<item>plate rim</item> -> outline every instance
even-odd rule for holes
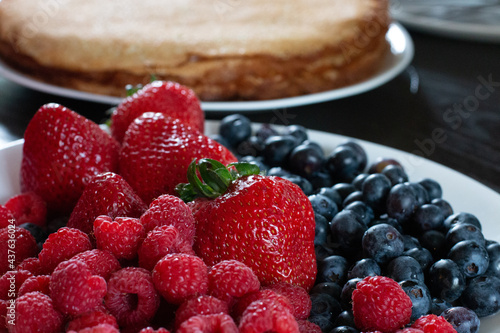
[[[391,47],[390,56],[393,63],[390,67],[381,70],[370,78],[358,83],[344,87],[328,91],[286,98],[261,101],[208,102],[202,101],[201,106],[204,111],[209,113],[212,112],[220,113],[233,112],[243,112],[262,111],[283,108],[302,106],[344,98],[363,93],[382,85],[390,81],[404,70],[411,62],[415,54],[413,41],[407,30],[400,23],[392,22],[386,37]],[[79,99],[81,100],[113,105],[118,104],[123,98],[90,93],[45,83],[32,78],[11,68],[0,59],[0,76],[20,85],[35,90],[64,97]],[[397,41],[391,38],[390,31],[394,34],[399,33],[401,38],[400,42],[404,42],[404,49],[395,53],[393,49]]]

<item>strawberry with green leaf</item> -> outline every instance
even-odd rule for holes
[[[178,185],[177,189],[180,195],[192,209],[197,226],[194,250],[209,266],[225,260],[235,259],[251,267],[263,285],[279,282],[286,282],[303,287],[308,290],[313,286],[317,271],[314,247],[315,223],[312,206],[307,197],[298,186],[287,180],[277,177],[260,175],[258,167],[247,163],[234,163],[229,165],[229,169],[220,162],[210,159],[201,159],[190,164],[188,171],[188,183]]]

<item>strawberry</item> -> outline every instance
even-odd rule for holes
[[[187,181],[186,174],[189,163],[195,158],[214,158],[225,164],[237,161],[235,156],[226,148],[210,138],[184,124],[180,120],[170,118],[161,113],[146,112],[134,120],[127,130],[120,153],[119,164],[120,173],[129,183],[148,206],[154,199],[163,194],[175,195],[175,185]]]
[[[102,214],[113,218],[120,216],[124,216],[138,218],[146,211],[148,207],[125,180],[119,175],[112,172],[107,172],[92,177],[82,194],[71,214],[67,224],[68,227],[79,229],[89,234],[93,231],[93,224],[95,219]]]
[[[317,270],[314,247],[315,223],[311,203],[298,186],[287,180],[277,177],[260,175],[258,167],[247,163],[233,163],[231,171],[218,161],[203,158],[197,164],[194,160],[190,165],[188,172],[189,184],[180,184],[177,188],[181,196],[191,206],[197,226],[194,249],[207,265],[211,266],[224,260],[234,259],[242,262],[253,270],[263,285],[280,282],[287,282],[309,290],[314,283]],[[202,182],[197,174],[201,175]]]
[[[204,129],[204,114],[201,108],[200,101],[191,89],[178,83],[167,81],[153,81],[124,100],[114,109],[111,118],[111,125],[112,135],[121,143],[128,127],[132,122],[136,118],[145,112],[160,112],[172,118],[179,119],[182,123],[195,129],[202,133]]]
[[[42,106],[33,117],[29,123],[24,135],[23,155],[20,174],[21,188],[23,192],[33,191],[45,201],[49,212],[62,215],[70,213],[91,177],[97,174],[108,171],[116,171],[118,159],[119,144],[94,122],[59,104],[51,103]]]

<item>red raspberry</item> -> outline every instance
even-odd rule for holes
[[[300,333],[322,333],[322,331],[320,327],[316,324],[304,319],[303,320],[299,320],[297,321]]]
[[[184,253],[193,255],[195,254],[190,244],[183,238],[181,236],[178,230],[174,226],[168,225],[164,225],[156,227],[150,231],[142,243],[138,250],[139,266],[151,271],[159,260],[168,254],[177,253]]]
[[[42,275],[43,273],[43,269],[38,258],[39,257],[29,257],[22,261],[17,267],[18,270],[26,270],[30,272],[34,275]]]
[[[179,328],[176,332],[179,333],[209,332],[232,333],[239,333],[238,328],[231,317],[228,314],[221,313],[217,314],[201,315],[194,316],[185,321],[181,324]]]
[[[441,316],[437,316],[433,314],[428,314],[430,315],[423,316],[417,319],[411,326],[412,328],[416,328],[421,330],[425,333],[458,333],[449,322],[445,318]]]
[[[25,281],[29,278],[33,276],[29,271],[21,270],[15,270],[13,271],[9,271],[0,277],[0,299],[5,300],[13,299],[17,296],[19,289]]]
[[[46,275],[41,275],[37,276],[32,276],[26,279],[20,287],[18,292],[18,296],[31,292],[37,291],[49,296],[50,296],[50,276]]]
[[[152,231],[155,227],[163,225],[171,225],[177,228],[181,237],[185,239],[189,245],[193,246],[195,231],[195,221],[191,210],[186,203],[176,196],[164,194],[152,201],[148,209],[140,218],[141,222],[144,226],[147,232]]]
[[[150,272],[144,269],[136,267],[126,267],[112,274],[108,282],[108,291],[105,301],[106,308],[115,316],[120,326],[136,326],[147,323],[155,314],[159,306],[160,298],[154,287]]]
[[[105,172],[92,177],[86,186],[76,205],[73,210],[67,223],[67,227],[77,228],[89,234],[92,232],[94,220],[101,215],[105,215],[114,218],[120,216],[133,217],[138,218],[146,211],[147,206],[126,181],[118,174],[111,172]]]
[[[421,330],[416,328],[408,328],[408,327],[406,328],[397,330],[395,333],[425,333]]]
[[[163,328],[159,328],[156,330],[151,327],[147,327],[142,329],[138,332],[141,333],[170,333],[167,329]]]
[[[0,228],[4,228],[9,226],[10,225],[17,225],[13,213],[3,205],[0,205]]]
[[[172,304],[180,304],[190,297],[206,294],[208,287],[208,269],[202,259],[193,255],[183,254],[169,254],[159,260],[153,270],[152,276],[154,284],[159,293],[164,297],[166,301]]]
[[[23,295],[16,299],[15,306],[15,325],[11,325],[9,322],[9,317],[7,317],[7,325],[12,332],[32,332],[47,333],[60,332],[63,327],[63,315],[56,310],[50,297],[39,292],[32,292]]]
[[[360,330],[367,331],[374,331],[379,330],[385,332],[393,332],[409,323],[412,311],[412,303],[410,299],[397,282],[387,277],[379,276],[370,276],[357,283],[356,288],[352,294],[352,305],[355,324]]]
[[[22,228],[11,226],[9,226],[0,230],[0,275],[10,270],[14,270],[21,262],[27,258],[37,256],[39,249],[34,238],[28,230]]]
[[[0,320],[0,332],[7,332],[7,321],[10,319],[15,318],[15,303],[13,299],[8,301],[4,300],[0,300],[0,318],[2,318],[2,320]],[[10,317],[7,316],[10,311]],[[10,305],[11,309],[9,310],[8,308]]]
[[[236,322],[240,321],[242,315],[249,305],[256,301],[269,300],[280,302],[283,306],[288,307],[292,312],[292,308],[290,304],[288,299],[284,296],[280,295],[273,291],[269,289],[262,289],[256,292],[249,293],[242,297],[238,299],[231,309],[231,313]]]
[[[285,303],[279,301],[279,300],[266,299],[262,300],[258,300],[251,303],[244,312],[240,320],[239,329],[241,333],[260,332],[293,333],[299,333],[298,323],[291,312],[291,308]]]
[[[94,250],[85,251],[75,255],[70,260],[79,260],[84,262],[89,268],[93,275],[97,275],[101,276],[106,280],[108,280],[112,273],[120,269],[121,265],[114,255],[107,251],[96,249],[92,249]]]
[[[69,259],[78,253],[92,249],[92,245],[87,234],[77,229],[62,227],[54,233],[50,234],[46,241],[44,242],[43,247],[38,256],[41,265],[46,273],[51,273],[59,263]]]
[[[280,282],[278,283],[272,284],[265,287],[265,289],[269,289],[274,291],[279,294],[287,298],[289,302],[292,307],[292,313],[296,319],[306,319],[309,317],[312,305],[311,299],[308,292],[302,287],[285,282]]]
[[[26,192],[10,198],[5,204],[5,207],[11,211],[14,216],[16,220],[16,224],[19,225],[26,223],[30,223],[38,225],[42,227],[46,225],[47,221],[47,207],[46,203],[40,196],[33,192]]]
[[[102,303],[107,291],[106,281],[102,277],[92,274],[90,270],[86,264],[78,260],[69,260],[59,264],[51,275],[50,286],[50,292],[55,304],[56,308],[63,313],[75,316],[97,309]]]
[[[118,329],[119,327],[116,318],[110,314],[100,310],[97,310],[83,314],[75,318],[68,323],[66,331],[77,331],[82,330],[86,328],[91,328],[96,326],[100,324],[107,324],[112,326]]]
[[[227,303],[212,296],[204,295],[189,299],[182,303],[175,313],[175,327],[178,328],[181,323],[185,321],[191,317],[198,315],[204,315],[222,313],[229,314],[229,308]]]
[[[209,283],[208,293],[224,301],[229,302],[234,298],[242,297],[246,294],[260,290],[260,283],[258,278],[250,267],[239,261],[235,260],[225,260],[216,264],[210,268],[208,273]]]
[[[137,251],[145,236],[144,228],[138,218],[118,217],[113,221],[111,217],[102,215],[96,218],[94,222],[94,234],[96,239],[97,249],[106,250],[110,252],[119,260],[133,260],[137,255]]]
[[[104,323],[103,324],[99,324],[95,326],[91,327],[84,328],[80,330],[76,331],[75,330],[67,331],[67,333],[120,333],[119,329],[118,329],[112,325]]]

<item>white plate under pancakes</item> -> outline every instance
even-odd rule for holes
[[[361,140],[353,139],[365,148],[370,162],[379,157],[388,157],[396,159],[403,165],[409,176],[411,181],[417,181],[425,177],[434,179],[440,183],[443,189],[443,198],[450,202],[456,212],[468,212],[477,216],[482,224],[484,234],[488,239],[500,241],[500,227],[498,223],[500,214],[500,194],[472,179],[456,171],[427,159],[392,148]],[[19,140],[0,147],[0,204],[4,203],[10,196],[19,193],[19,172],[22,155],[23,140]],[[324,132],[309,130],[309,138],[320,143],[326,153],[330,152],[340,143],[352,138]],[[482,318],[480,333],[500,333],[500,313],[486,318]],[[206,134],[217,133],[219,122],[215,121],[206,121]]]
[[[408,33],[401,25],[394,23],[389,28],[386,38],[391,47],[383,65],[378,72],[366,80],[349,86],[324,92],[294,97],[280,99],[260,101],[230,102],[202,102],[203,109],[207,112],[248,112],[300,106],[305,105],[339,99],[359,94],[371,90],[388,82],[402,72],[410,63],[413,58],[414,52],[414,45]],[[9,67],[0,60],[0,75],[20,85],[39,91],[56,95],[78,99],[109,104],[116,104],[120,102],[122,98],[89,93],[48,84],[31,78]]]

